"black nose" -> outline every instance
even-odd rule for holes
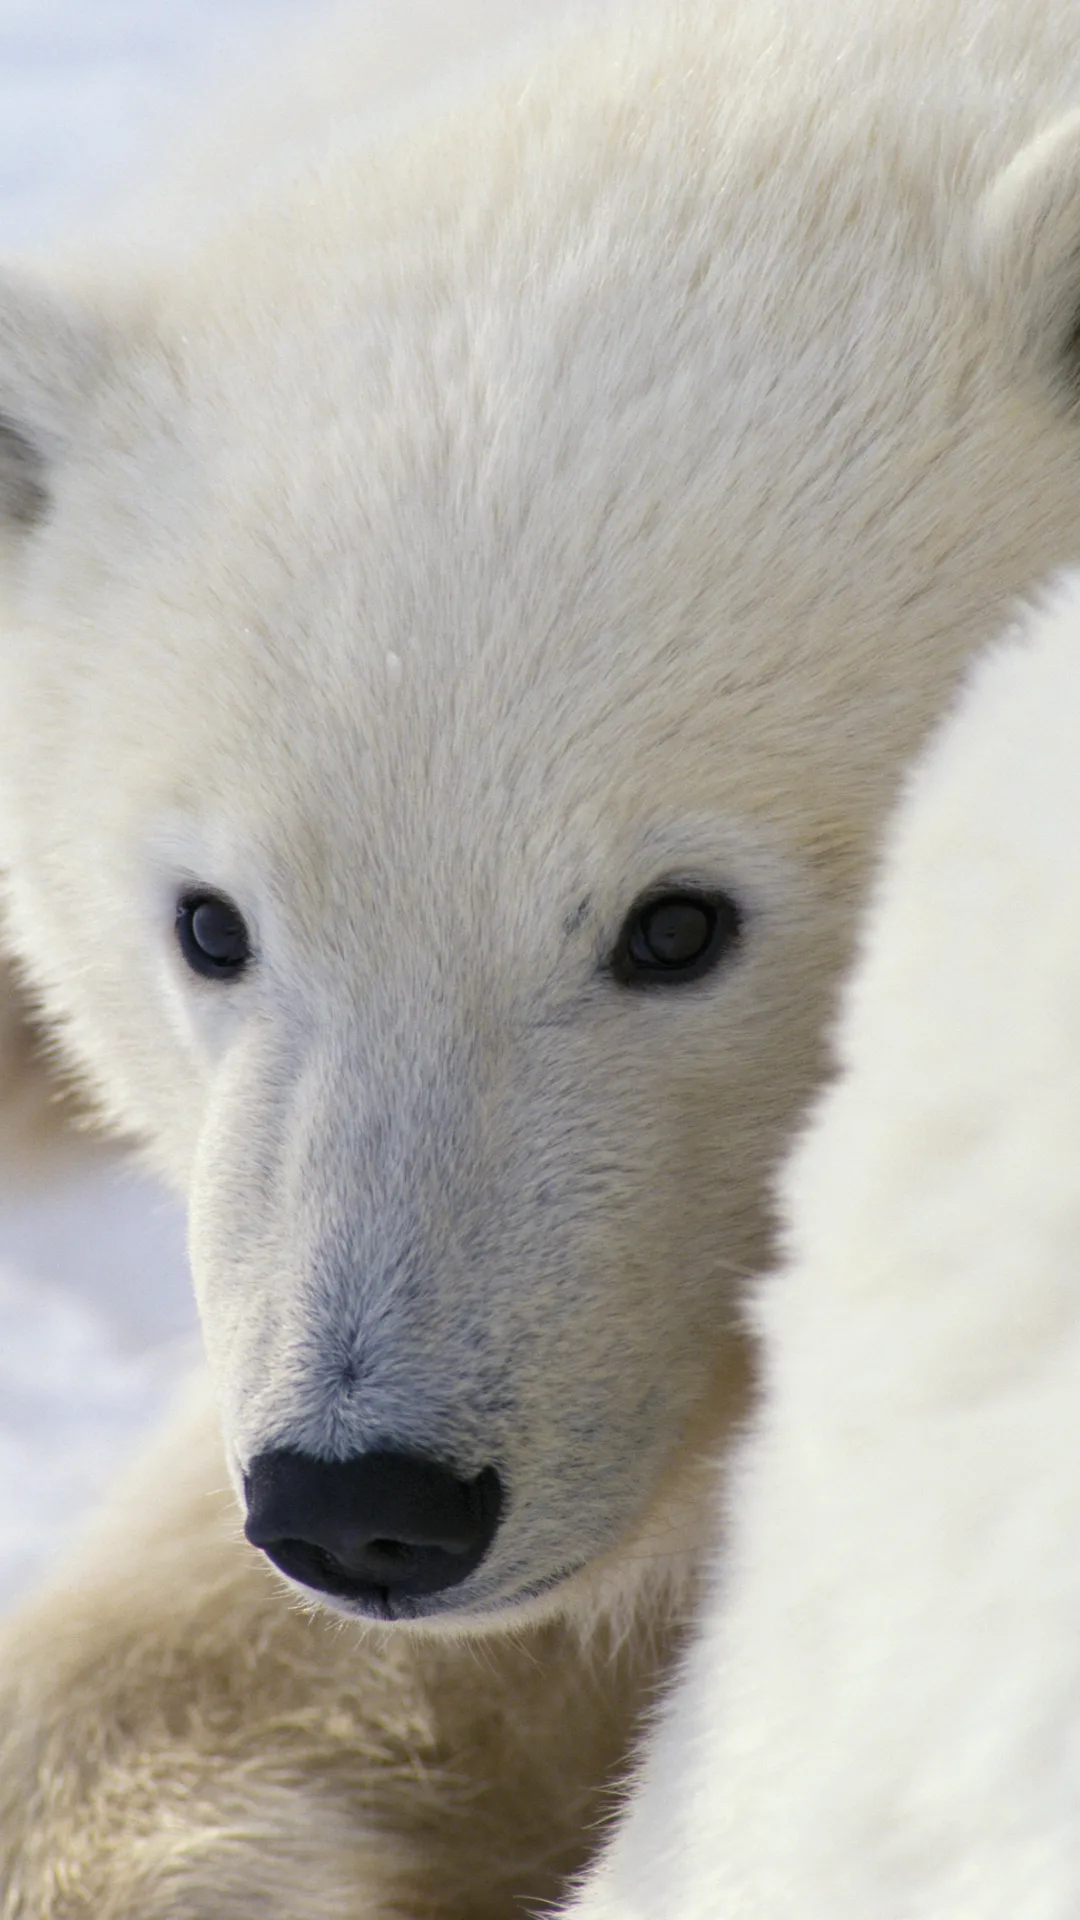
[[[367,1609],[384,1615],[393,1611],[393,1601],[435,1594],[460,1582],[479,1564],[496,1532],[501,1504],[501,1486],[497,1470],[488,1466],[473,1481],[464,1481],[437,1462],[390,1451],[372,1451],[344,1461],[326,1461],[282,1448],[257,1455],[244,1481],[248,1507],[245,1535],[283,1572],[313,1589],[362,1602]]]

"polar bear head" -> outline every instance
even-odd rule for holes
[[[291,1578],[347,1610],[468,1625],[565,1600],[611,1567],[623,1583],[675,1565],[699,1537],[697,1462],[739,1407],[738,1290],[765,1255],[767,1171],[818,1067],[817,1042],[875,832],[898,773],[966,653],[1015,594],[1074,550],[1080,533],[1080,428],[1073,409],[1080,149],[1053,5],[965,34],[960,3],[930,32],[918,6],[887,30],[854,5],[827,24],[737,8],[723,25],[682,8],[574,48],[533,79],[380,148],[348,125],[175,245],[40,284],[9,275],[0,304],[2,583],[0,829],[12,943],[102,1105],[190,1195],[195,1277],[231,1464],[255,1537]],[[997,76],[1027,62],[1006,112]]]

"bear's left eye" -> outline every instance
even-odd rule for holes
[[[250,938],[246,924],[238,908],[224,896],[203,891],[192,891],[181,896],[176,909],[176,935],[182,955],[192,970],[206,977],[220,980],[236,978],[251,959]]]
[[[656,893],[636,903],[623,926],[611,961],[612,971],[621,984],[633,986],[674,985],[697,979],[717,965],[738,939],[742,918],[737,904],[724,892],[700,892],[690,889]]]

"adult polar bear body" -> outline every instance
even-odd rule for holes
[[[1080,1649],[1080,1472],[1076,1469],[1080,1371],[1080,1177],[1080,880],[1075,853],[1080,825],[1080,580],[1074,579],[989,656],[919,770],[896,820],[840,1032],[841,1077],[824,1098],[785,1179],[790,1262],[761,1295],[765,1399],[736,1482],[729,1570],[659,1731],[631,1814],[574,1920],[716,1920],[736,1912],[750,1920],[956,1920],[1072,1920],[1080,1907]]]
[[[1080,543],[1080,429],[1073,406],[1080,186],[1080,12],[1076,4],[741,4],[617,13],[480,95],[374,130],[339,117],[146,256],[65,265],[52,290],[12,278],[0,309],[0,497],[5,502],[0,829],[12,943],[106,1112],[136,1134],[191,1200],[193,1261],[225,1447],[197,1405],[68,1581],[5,1632],[0,1819],[3,1920],[506,1915],[576,1866],[683,1615],[710,1521],[708,1456],[746,1404],[736,1290],[767,1253],[767,1170],[818,1067],[818,1035],[896,772],[1002,607]],[[268,1455],[335,1463],[392,1453],[501,1490],[488,1550],[452,1584],[378,1600],[398,1624],[298,1614],[238,1534],[229,1494]],[[648,972],[641,929],[659,898],[713,914],[706,965]],[[214,896],[242,917],[248,958],[228,980],[192,972],[189,902]]]

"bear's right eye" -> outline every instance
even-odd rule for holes
[[[182,955],[192,970],[206,977],[221,980],[233,979],[241,973],[251,959],[250,937],[244,920],[238,908],[223,895],[192,891],[181,896],[176,909],[176,934]]]

